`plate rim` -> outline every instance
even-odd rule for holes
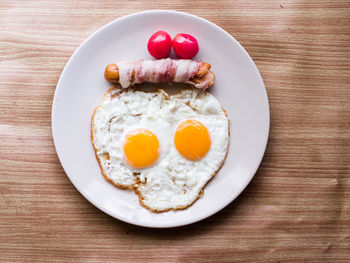
[[[168,228],[179,227],[195,223],[203,220],[214,215],[218,212],[226,207],[236,199],[247,187],[254,177],[261,164],[263,158],[265,154],[269,138],[270,130],[270,108],[269,101],[265,84],[258,68],[249,54],[239,42],[230,34],[222,28],[214,23],[206,19],[196,15],[180,11],[156,9],[154,10],[149,10],[132,13],[115,19],[104,25],[95,31],[78,46],[66,63],[61,73],[58,81],[55,90],[52,102],[51,113],[51,126],[52,136],[56,153],[63,169],[70,181],[79,193],[92,204],[101,211],[114,218],[133,225],[152,228]],[[148,14],[163,14],[165,13],[171,13],[177,15],[182,15],[191,17],[200,20],[200,22],[214,26],[215,28],[223,33],[232,40],[247,57],[251,66],[253,67],[254,73],[258,75],[258,78],[264,89],[264,98],[266,102],[267,110],[266,122],[267,128],[267,132],[264,138],[264,149],[259,157],[259,161],[257,165],[254,169],[249,179],[230,199],[218,206],[209,213],[194,220],[190,218],[179,223],[162,224],[162,225],[143,223],[140,221],[135,222],[128,218],[113,214],[109,210],[105,209],[80,190],[79,189],[74,181],[67,172],[62,155],[59,153],[57,143],[55,137],[55,118],[57,94],[63,78],[71,61],[75,58],[83,46],[84,47],[93,38],[109,27],[116,23],[119,23],[123,20]]]

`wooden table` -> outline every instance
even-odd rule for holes
[[[300,0],[232,1],[73,1],[35,1],[5,0],[0,3],[0,229],[0,262],[280,262],[350,262],[350,1],[304,1]],[[196,14],[212,21],[230,33],[245,47],[256,63],[265,82],[269,98],[271,114],[270,138],[264,159],[254,179],[240,197],[219,213],[199,223],[176,229],[146,229],[121,222],[101,212],[81,196],[66,176],[56,155],[51,134],[51,106],[56,84],[64,65],[77,47],[93,32],[110,21],[144,9],[172,9]]]

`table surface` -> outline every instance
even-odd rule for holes
[[[0,223],[0,262],[264,262],[350,262],[350,1],[265,0],[213,1],[67,1],[33,1],[8,0],[0,2]],[[72,53],[89,35],[111,20],[145,9],[170,9],[189,12],[212,21],[230,33],[244,46],[259,68],[265,83],[270,103],[271,117],[270,137],[265,155],[256,176],[239,198],[214,216],[192,225],[174,229],[148,229],[127,224],[106,215],[84,199],[73,186],[62,169],[54,148],[51,132],[51,106],[56,85],[62,70]]]

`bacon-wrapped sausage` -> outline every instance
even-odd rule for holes
[[[106,67],[105,72],[105,79],[111,82],[120,84],[123,88],[127,88],[135,84],[148,83],[177,82],[188,83],[197,88],[205,90],[213,85],[215,81],[215,75],[210,69],[211,65],[205,62],[182,59],[174,59],[166,58],[168,59],[152,60],[141,60],[134,62],[120,62],[116,64],[111,64]]]

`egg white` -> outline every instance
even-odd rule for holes
[[[226,156],[229,140],[228,119],[222,107],[215,97],[207,92],[196,89],[190,89],[173,96],[169,96],[162,90],[155,92],[148,92],[132,90],[127,90],[120,93],[116,90],[111,90],[105,97],[103,101],[96,109],[92,120],[92,140],[97,158],[100,164],[102,172],[107,179],[117,186],[134,188],[139,195],[141,204],[154,211],[166,211],[172,209],[182,209],[192,204],[198,197],[206,184],[221,166]],[[155,164],[150,167],[139,169],[132,168],[126,163],[122,148],[123,139],[128,132],[140,128],[148,129],[156,135],[160,144],[160,156]],[[174,144],[174,136],[177,126],[182,122],[190,119],[197,120],[204,124],[209,132],[211,140],[211,147],[205,157],[198,161],[191,161],[184,158],[177,150]]]

